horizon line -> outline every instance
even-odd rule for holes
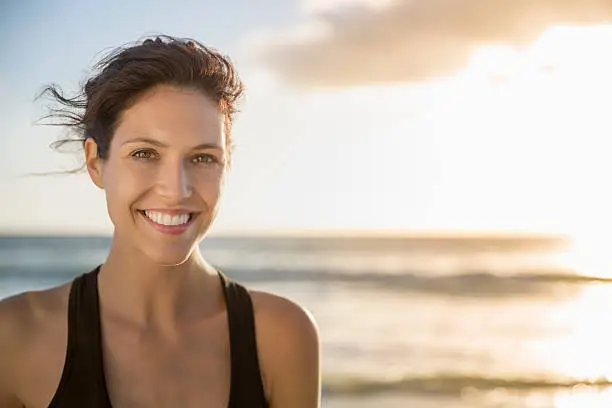
[[[317,238],[416,238],[424,239],[433,238],[441,239],[446,238],[486,238],[490,239],[497,238],[522,238],[527,239],[531,238],[548,239],[571,239],[571,234],[551,231],[506,230],[500,229],[496,230],[490,229],[453,229],[375,230],[349,229],[256,229],[235,230],[212,231],[204,237],[235,238],[272,238],[276,237]],[[0,230],[0,238],[23,237],[89,237],[112,238],[112,232],[92,231],[80,231],[68,230],[60,232],[44,230],[38,231],[26,230],[22,231],[10,230]]]

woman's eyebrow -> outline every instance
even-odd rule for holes
[[[145,137],[138,137],[136,138],[130,139],[126,141],[121,145],[124,145],[134,143],[146,143],[162,148],[168,147],[168,145],[160,141],[151,138]],[[193,147],[192,149],[195,150],[213,149],[222,150],[223,148],[222,146],[216,143],[204,143]]]

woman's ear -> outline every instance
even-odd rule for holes
[[[101,189],[104,189],[102,178],[102,159],[98,155],[98,146],[94,139],[90,137],[86,139],[84,146],[86,166],[91,179],[95,185]]]

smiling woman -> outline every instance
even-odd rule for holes
[[[121,407],[319,407],[320,394],[319,345],[318,328],[307,310],[286,298],[246,288],[206,262],[198,247],[215,218],[228,169],[231,152],[231,123],[244,88],[228,58],[194,41],[163,36],[120,49],[99,63],[100,72],[85,83],[82,95],[68,99],[54,86],[45,89],[65,108],[52,111],[52,116],[75,131],[75,138],[60,140],[57,147],[74,140],[83,144],[86,169],[93,183],[104,191],[114,231],[111,249],[104,263],[64,285],[42,291],[19,294],[0,302],[0,351],[9,358],[0,365],[0,407],[90,407],[102,408]]]
[[[223,119],[216,102],[198,90],[183,89],[168,85],[159,85],[145,92],[138,102],[124,111],[120,122],[117,126],[108,152],[98,152],[98,145],[92,137],[85,140],[85,151],[88,170],[95,184],[106,191],[110,217],[116,227],[116,239],[122,239],[126,244],[137,243],[139,250],[157,263],[164,265],[182,264],[193,251],[208,229],[217,212],[217,207],[226,174],[225,169],[229,151],[225,146],[227,137],[223,127]],[[185,219],[185,224],[173,225],[174,221]],[[167,239],[169,234],[174,236],[174,240]],[[130,228],[117,228],[127,224]],[[108,156],[103,162],[101,156]]]

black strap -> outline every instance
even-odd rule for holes
[[[97,291],[97,278],[99,267],[74,279],[70,289],[68,311],[68,334],[66,358],[60,382],[49,408],[71,408],[78,407],[99,408],[111,408],[106,386],[103,369],[100,320],[99,315],[99,301]]]
[[[84,275],[80,286],[81,300],[81,311],[82,315],[78,320],[78,342],[80,355],[78,356],[87,363],[88,373],[98,395],[96,400],[97,406],[108,408],[112,407],[108,393],[103,364],[102,334],[98,285],[98,274],[100,270],[100,265],[92,271]]]
[[[219,276],[223,285],[228,317],[230,343],[231,363],[231,379],[229,408],[240,408],[244,407],[261,408],[268,407],[262,381],[257,349],[254,315],[252,300],[246,288],[229,278],[219,271]]]
[[[78,277],[73,282],[70,289],[68,311],[68,320],[67,341],[66,356],[59,384],[48,408],[62,408],[67,406],[66,397],[69,393],[69,384],[71,384],[75,377],[79,377],[78,373],[74,375],[77,358],[76,354],[77,350],[78,332],[77,327],[80,296],[79,295],[79,287],[82,277]],[[82,386],[82,384],[77,385]]]

